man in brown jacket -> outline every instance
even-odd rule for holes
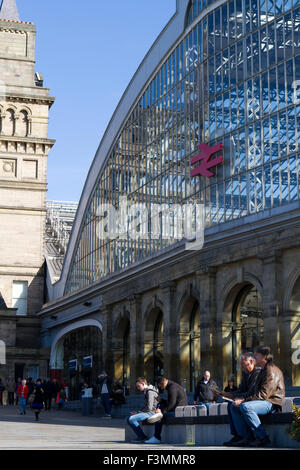
[[[232,417],[239,436],[243,438],[234,445],[241,447],[247,446],[254,447],[262,447],[269,446],[271,442],[264,429],[258,416],[268,414],[281,409],[282,403],[285,396],[285,388],[283,375],[280,369],[274,365],[272,355],[269,347],[263,346],[259,346],[255,351],[256,366],[262,368],[257,378],[256,384],[252,395],[244,399],[235,400],[234,404],[237,410]]]

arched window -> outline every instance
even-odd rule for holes
[[[28,112],[24,110],[23,109],[20,113],[20,116],[18,122],[18,135],[24,137],[28,136],[29,130],[29,125]]]
[[[238,294],[235,300],[232,313],[233,328],[232,335],[232,349],[233,375],[237,372],[236,368],[239,355],[245,351],[254,351],[255,347],[264,344],[264,326],[262,306],[262,299],[260,294],[256,288],[251,284],[247,284]]]
[[[15,114],[14,110],[10,109],[9,108],[6,112],[5,117],[3,120],[2,128],[2,132],[4,135],[8,135],[11,136],[15,134]]]

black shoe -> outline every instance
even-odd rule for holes
[[[250,447],[251,443],[252,442],[254,441],[248,438],[241,438],[239,441],[232,445],[232,446],[239,447]]]
[[[241,441],[241,440],[245,438],[238,436],[234,436],[232,439],[223,443],[224,446],[230,446],[228,447],[235,446],[237,442]]]
[[[270,436],[266,436],[262,439],[257,438],[250,442],[249,441],[249,446],[252,447],[271,447],[271,441],[269,437]]]

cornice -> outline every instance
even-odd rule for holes
[[[21,32],[36,32],[36,28],[33,22],[26,22],[14,20],[10,20],[2,19],[0,21],[0,31],[3,30],[8,30],[14,32],[18,31]]]
[[[41,138],[30,136],[26,137],[16,136],[11,136],[1,135],[0,133],[0,143],[1,141],[10,142],[31,143],[50,145],[49,146],[51,147],[55,144],[56,140],[54,139]]]
[[[47,192],[47,183],[42,183],[34,181],[26,182],[18,180],[9,181],[9,180],[0,179],[0,188],[3,189],[10,189],[14,188],[16,190],[23,190],[23,189],[27,190],[29,189],[33,191],[46,192]]]
[[[0,94],[0,101],[1,99],[4,101],[9,102],[13,101],[14,102],[23,102],[30,103],[43,104],[47,104],[51,107],[52,105],[55,101],[55,97],[49,96],[31,95],[17,94],[8,93],[10,94]]]

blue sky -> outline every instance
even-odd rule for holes
[[[56,100],[50,111],[49,137],[57,140],[48,157],[48,200],[78,201],[80,197],[88,170],[107,125],[124,91],[143,58],[154,41],[176,10],[176,0],[30,0],[16,0],[21,20],[34,22],[37,29],[36,54],[36,70],[44,75],[44,86],[50,88],[50,93]]]

